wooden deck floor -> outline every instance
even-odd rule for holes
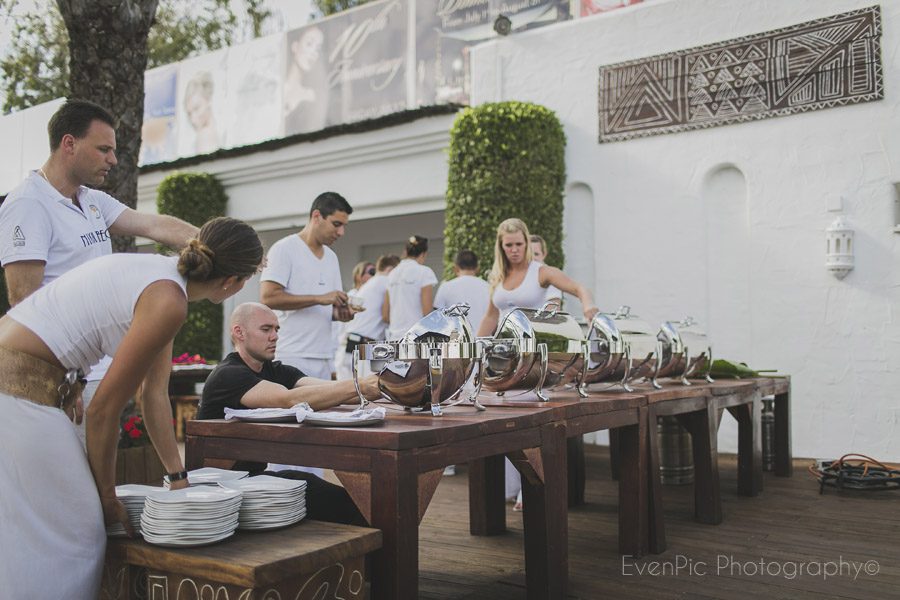
[[[875,599],[900,598],[900,492],[839,493],[830,487],[820,496],[817,484],[805,471],[810,460],[796,460],[794,478],[777,478],[766,472],[764,493],[755,499],[736,496],[736,463],[733,456],[719,457],[725,522],[718,526],[702,525],[692,521],[692,486],[664,486],[668,552],[638,560],[624,559],[616,551],[617,507],[615,482],[610,481],[606,449],[588,445],[587,505],[569,511],[569,597],[584,599],[738,599],[759,597],[796,600],[831,598]],[[460,465],[456,477],[444,477],[426,514],[420,532],[420,599],[525,599],[522,516],[508,508],[506,535],[485,538],[468,536],[467,471]]]

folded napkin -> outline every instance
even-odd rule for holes
[[[270,408],[240,409],[224,408],[225,420],[230,420],[234,419],[243,420],[274,419],[284,417],[293,417],[297,419],[297,422],[302,422],[307,414],[313,412],[307,403],[301,403],[289,408]]]
[[[325,412],[311,411],[301,416],[298,412],[298,422],[302,422],[306,417],[320,421],[345,422],[350,422],[374,420],[384,420],[386,413],[385,407],[377,407],[372,409],[356,409],[351,412],[339,411],[329,411]]]

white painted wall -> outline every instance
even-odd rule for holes
[[[836,457],[853,450],[886,460],[900,460],[900,237],[895,231],[895,184],[900,176],[900,2],[882,2],[885,100],[705,130],[598,145],[598,66],[763,32],[871,5],[872,1],[832,0],[676,0],[644,4],[501,39],[476,47],[472,55],[473,103],[511,99],[533,101],[555,110],[566,130],[569,189],[590,190],[593,197],[595,291],[600,306],[608,310],[627,303],[645,319],[657,322],[690,314],[706,325],[712,337],[714,353],[761,368],[776,368],[793,376],[793,435],[795,456]],[[824,270],[824,230],[839,213],[846,216],[856,231],[856,268],[841,282]],[[722,450],[735,450],[736,430],[729,425],[719,435]]]

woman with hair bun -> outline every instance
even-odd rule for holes
[[[382,311],[384,321],[389,323],[387,334],[388,339],[399,339],[422,317],[433,310],[434,288],[438,281],[432,269],[424,265],[428,250],[428,239],[414,234],[408,239],[405,249],[405,258],[390,273]]]
[[[259,267],[264,251],[255,230],[241,221],[222,217],[207,222],[177,257],[135,254],[114,254],[97,258],[68,272],[16,305],[0,321],[0,437],[5,445],[0,457],[0,488],[4,497],[0,509],[0,579],[11,598],[59,598],[62,580],[67,598],[97,598],[106,542],[105,526],[120,522],[131,532],[126,509],[116,497],[115,478],[119,417],[126,402],[143,385],[143,417],[151,440],[176,490],[188,484],[174,435],[168,391],[173,339],[186,318],[188,302],[209,300],[217,304],[238,292]],[[80,421],[80,379],[105,354],[114,358],[88,409],[86,455],[68,418]]]

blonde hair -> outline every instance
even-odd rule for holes
[[[498,227],[494,251],[494,260],[489,277],[491,293],[500,284],[504,281],[508,274],[510,267],[509,262],[502,248],[502,239],[504,235],[510,235],[518,233],[522,233],[526,251],[525,258],[526,263],[530,263],[533,258],[533,255],[530,244],[530,235],[527,226],[521,219],[515,218],[509,218],[500,223]]]
[[[375,265],[368,261],[363,261],[358,263],[357,263],[352,271],[352,276],[354,288],[357,289],[362,285],[361,280],[367,267],[372,266],[374,269]]]

